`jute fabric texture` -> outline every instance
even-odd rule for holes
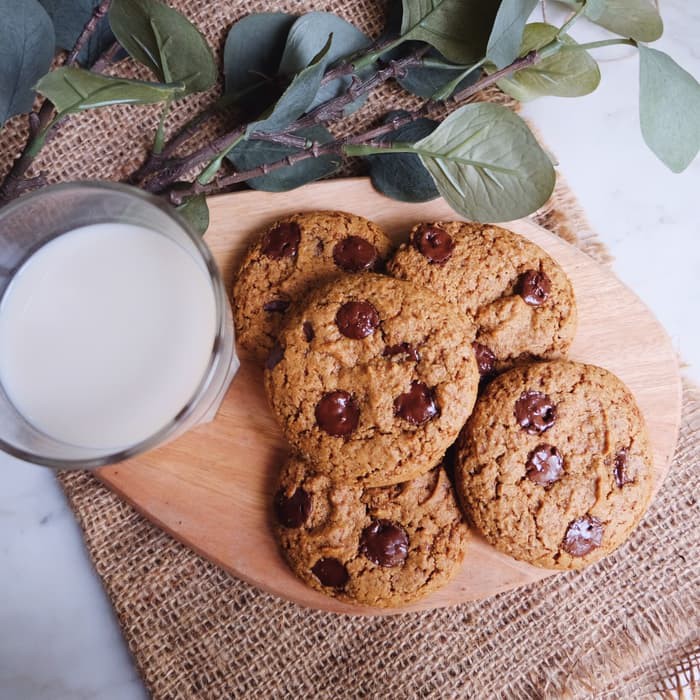
[[[341,616],[307,610],[261,592],[223,572],[159,530],[85,472],[62,473],[58,476],[83,530],[88,551],[110,597],[139,670],[152,696],[159,699],[290,698],[420,698],[691,697],[700,651],[700,520],[699,513],[700,395],[694,387],[685,386],[680,443],[670,473],[646,517],[629,542],[605,560],[583,572],[558,575],[540,583],[455,608],[377,618]],[[32,174],[44,171],[50,181],[93,178],[122,179],[142,161],[157,122],[158,109],[122,107],[71,117],[38,160]],[[383,28],[385,5],[371,0],[307,2],[172,0],[171,4],[190,16],[220,53],[230,23],[250,12],[332,10],[375,37]],[[589,229],[575,199],[560,179],[555,195],[535,219],[603,262],[610,260],[603,246]],[[379,89],[342,129],[369,127],[383,112],[415,103],[393,85]],[[25,119],[17,118],[0,134],[0,172],[6,170],[26,137]],[[213,98],[210,94],[190,97],[177,106],[171,123],[176,127]],[[480,98],[510,102],[491,90]],[[361,172],[361,165],[350,164],[342,172]],[[148,77],[138,67],[130,75]],[[226,127],[222,119],[211,128]]]

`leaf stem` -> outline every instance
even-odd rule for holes
[[[564,50],[587,50],[616,45],[624,45],[637,46],[637,42],[633,39],[610,39],[606,40],[603,40],[581,44],[565,44],[560,47]]]
[[[560,39],[563,35],[567,33],[571,27],[575,24],[586,9],[586,0],[584,1],[580,8],[573,13],[559,29],[556,35],[556,39]]]
[[[454,91],[461,82],[473,72],[483,66],[487,61],[486,56],[479,61],[465,70],[452,80],[444,85],[432,95],[431,99],[436,100],[443,100],[448,98]]]

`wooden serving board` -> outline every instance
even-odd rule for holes
[[[489,596],[553,574],[502,555],[475,534],[461,572],[447,587],[414,604],[388,611],[344,604],[308,588],[289,571],[278,552],[270,528],[272,492],[276,470],[287,450],[267,404],[260,371],[244,359],[214,422],[196,428],[174,442],[132,460],[98,471],[99,478],[147,517],[193,549],[233,574],[267,591],[309,607],[356,614],[375,614],[440,607]],[[648,423],[654,455],[657,490],[662,482],[673,454],[679,428],[681,385],[676,355],[667,334],[642,302],[608,270],[574,247],[526,219],[505,225],[542,246],[563,266],[573,282],[579,309],[579,327],[570,358],[599,365],[619,375],[633,391]],[[206,237],[230,290],[236,266],[253,235],[278,217],[296,210],[341,209],[372,218],[399,240],[416,221],[457,218],[443,199],[421,204],[400,204],[375,192],[366,178],[321,182],[283,195],[249,191],[210,198],[211,225]]]

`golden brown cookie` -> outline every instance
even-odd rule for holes
[[[601,558],[619,546],[631,533],[649,505],[653,482],[652,459],[644,421],[629,389],[614,375],[603,368],[566,361],[556,361],[515,368],[494,379],[478,402],[458,442],[455,476],[458,494],[474,523],[492,545],[511,556],[546,568],[579,569]]]
[[[387,265],[390,275],[429,287],[441,297],[457,305],[475,320],[477,328],[475,349],[482,374],[487,375],[533,359],[557,359],[565,357],[575,333],[577,316],[573,289],[565,273],[545,251],[523,237],[497,226],[460,222],[436,222],[416,225],[411,231],[409,241],[399,248]]]
[[[478,372],[472,346],[474,333],[472,324],[450,304],[445,304],[430,291],[402,281],[370,273],[340,278],[309,294],[305,304],[295,309],[279,335],[279,343],[272,350],[266,364],[265,383],[270,403],[289,443],[323,469],[331,470],[336,480],[374,486],[402,482],[435,467],[471,413],[478,385]]]
[[[262,362],[271,349],[288,307],[313,287],[343,273],[354,273],[381,268],[391,249],[390,241],[376,224],[360,216],[336,211],[320,211],[294,214],[278,221],[268,228],[249,250],[238,271],[233,290],[235,327],[238,343]]]
[[[293,571],[310,586],[326,594],[346,601],[381,607],[397,606],[417,599],[446,584],[457,571],[465,554],[468,532],[445,471],[440,466],[408,482],[385,487],[365,488],[335,483],[325,474],[315,473],[310,464],[297,457],[291,457],[282,469],[274,502],[275,533],[283,554]]]

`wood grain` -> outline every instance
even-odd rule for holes
[[[259,371],[245,359],[214,422],[198,427],[176,441],[133,460],[98,471],[99,478],[159,526],[229,572],[269,592],[313,608],[358,614],[378,614],[440,607],[489,596],[554,574],[517,561],[499,553],[475,535],[460,574],[444,589],[399,610],[384,611],[341,603],[309,589],[290,573],[278,552],[269,527],[271,495],[275,472],[287,449],[266,402]],[[543,247],[562,265],[574,283],[579,311],[579,327],[570,358],[603,366],[620,376],[634,392],[648,424],[654,454],[656,490],[661,485],[673,454],[679,428],[681,386],[677,359],[667,334],[644,304],[612,274],[575,248],[526,219],[505,225]],[[277,217],[295,211],[318,209],[342,209],[372,218],[399,240],[416,220],[455,219],[455,214],[442,199],[424,204],[401,204],[377,194],[365,178],[321,182],[283,195],[249,191],[211,198],[211,226],[206,237],[230,290],[234,269],[253,235]]]

